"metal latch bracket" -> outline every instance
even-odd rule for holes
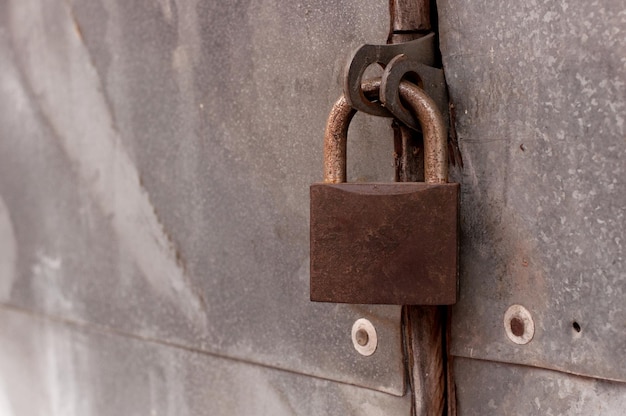
[[[354,109],[378,116],[387,117],[395,117],[414,130],[420,131],[419,123],[414,115],[409,112],[400,99],[399,90],[399,84],[407,74],[412,74],[418,79],[418,84],[436,103],[444,118],[447,125],[449,119],[448,110],[448,100],[444,74],[442,69],[434,67],[435,61],[435,35],[431,33],[413,41],[398,44],[382,45],[372,45],[366,44],[358,48],[353,54],[346,68],[344,80],[344,94],[348,102]],[[365,95],[361,87],[365,70],[372,64],[380,64],[384,69],[381,86],[379,102],[369,100]]]

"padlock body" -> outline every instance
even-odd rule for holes
[[[459,237],[458,216],[459,184],[397,183],[354,183],[324,184],[311,184],[310,237],[310,295],[312,301],[360,304],[443,305],[455,304],[457,297],[458,257],[458,241]]]

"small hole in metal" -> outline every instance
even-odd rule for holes
[[[510,322],[510,325],[511,331],[515,336],[520,337],[524,334],[525,330],[525,326],[523,320],[518,317],[513,317]]]
[[[577,332],[580,333],[582,329],[579,323],[575,321],[574,321],[572,325],[573,329]]]
[[[421,77],[416,72],[410,71],[405,74],[402,78],[403,81],[407,81],[412,83],[416,85],[421,88],[423,88],[423,82]]]
[[[357,342],[360,346],[366,346],[369,341],[369,336],[366,330],[362,329],[359,329],[355,334],[355,338]]]
[[[380,77],[382,76],[384,69],[384,65],[379,64],[381,63],[374,62],[369,65],[364,71],[362,76],[362,80],[370,79]]]

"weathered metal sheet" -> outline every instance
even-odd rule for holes
[[[322,130],[333,99],[340,93],[339,74],[349,50],[361,43],[385,38],[387,5],[381,2],[301,3],[252,2],[231,4],[197,1],[53,1],[17,0],[0,2],[0,192],[5,215],[0,242],[15,249],[9,257],[9,272],[2,272],[2,302],[71,321],[101,325],[146,339],[401,395],[405,393],[399,307],[310,304],[308,284],[308,186],[322,177]],[[384,181],[392,178],[392,140],[385,121],[357,117],[350,177]],[[364,358],[353,349],[350,333],[353,322],[364,316],[374,323],[380,340],[377,352]],[[375,161],[386,152],[390,161]]]
[[[5,416],[46,415],[54,416],[159,415],[183,416],[210,415],[232,415],[279,416],[331,414],[336,415],[410,415],[410,396],[399,397],[367,389],[217,357],[194,350],[165,345],[159,341],[124,335],[101,328],[56,322],[21,311],[0,308],[0,414]]]
[[[458,414],[464,416],[499,416],[522,415],[526,416],[563,415],[587,415],[622,416],[626,405],[626,384],[575,376],[543,369],[461,358],[457,358],[454,363],[457,395]]]
[[[438,7],[442,56],[452,101],[456,108],[456,128],[465,168],[455,173],[461,183],[461,258],[460,299],[453,314],[452,351],[455,355],[543,367],[595,377],[626,381],[626,292],[626,258],[625,253],[626,217],[626,69],[624,65],[626,16],[623,0],[560,2],[547,1],[513,2],[439,0]],[[522,346],[508,340],[503,323],[506,310],[515,303],[529,310],[535,325],[534,338]]]

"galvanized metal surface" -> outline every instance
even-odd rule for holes
[[[623,416],[626,405],[626,396],[623,383],[619,383],[575,376],[548,370],[462,358],[457,358],[454,365],[457,390],[458,414],[465,416],[543,416],[547,415],[558,416],[586,415],[593,416]]]
[[[385,2],[292,2],[252,1],[229,4],[194,1],[0,1],[0,266],[2,398],[18,414],[145,414],[201,414],[214,405],[228,414],[255,414],[379,414],[407,414],[404,398],[286,373],[208,355],[229,355],[296,371],[401,392],[398,351],[392,347],[374,364],[354,351],[350,338],[351,324],[363,315],[390,332],[381,335],[380,349],[399,342],[395,310],[307,304],[307,185],[318,178],[323,155],[317,145],[331,102],[340,91],[340,71],[350,50],[365,42],[378,43],[386,35]],[[463,172],[452,175],[464,185],[461,301],[454,315],[453,351],[460,355],[514,362],[624,380],[624,194],[624,14],[622,2],[484,2],[438,1],[443,56],[465,163]],[[624,386],[533,368],[504,366],[456,358],[460,414],[622,414]],[[387,121],[355,116],[348,179],[373,181],[393,178],[393,166],[381,156],[389,152]],[[132,347],[118,339],[90,338],[70,324],[68,329],[7,316],[6,304],[85,324],[88,333],[95,324],[140,339]],[[506,309],[517,302],[532,313],[537,332],[529,345],[517,346],[507,339],[503,322]],[[200,350],[199,355],[149,352],[152,342],[172,345],[172,351]]]
[[[350,48],[386,36],[386,5],[379,2],[303,3],[246,2],[229,5],[199,1],[53,1],[17,0],[0,2],[0,197],[3,202],[2,247],[7,247],[2,272],[2,303],[73,322],[102,326],[144,339],[401,395],[405,393],[399,307],[311,304],[308,298],[308,184],[320,178],[322,131],[331,101],[340,91],[339,71]],[[373,162],[392,147],[385,122],[357,118],[353,133],[360,136],[349,175],[374,180],[393,178],[391,162]],[[350,332],[354,320],[367,317],[378,331],[378,349],[371,357],[363,357],[353,349]]]
[[[626,54],[626,8],[622,0],[559,2],[549,1],[511,2],[439,0],[438,4],[441,50],[452,102],[456,107],[456,128],[465,168],[452,174],[462,185],[460,302],[453,309],[452,353],[459,356],[530,365],[601,378],[626,381],[626,256],[625,249],[626,221],[626,69],[623,61]],[[502,318],[512,304],[520,304],[531,313],[535,328],[534,339],[524,346],[508,339]],[[482,386],[483,377],[457,370],[456,377],[467,377],[457,385],[465,389]],[[496,375],[493,383],[502,384],[506,379]],[[459,404],[471,396],[461,394]]]
[[[296,415],[410,415],[410,396],[399,397],[371,390],[207,355],[199,351],[176,347],[140,337],[125,335],[101,328],[55,321],[19,311],[0,308],[0,414],[7,416],[45,415],[50,416],[123,415],[178,416],[219,415],[289,416]]]

